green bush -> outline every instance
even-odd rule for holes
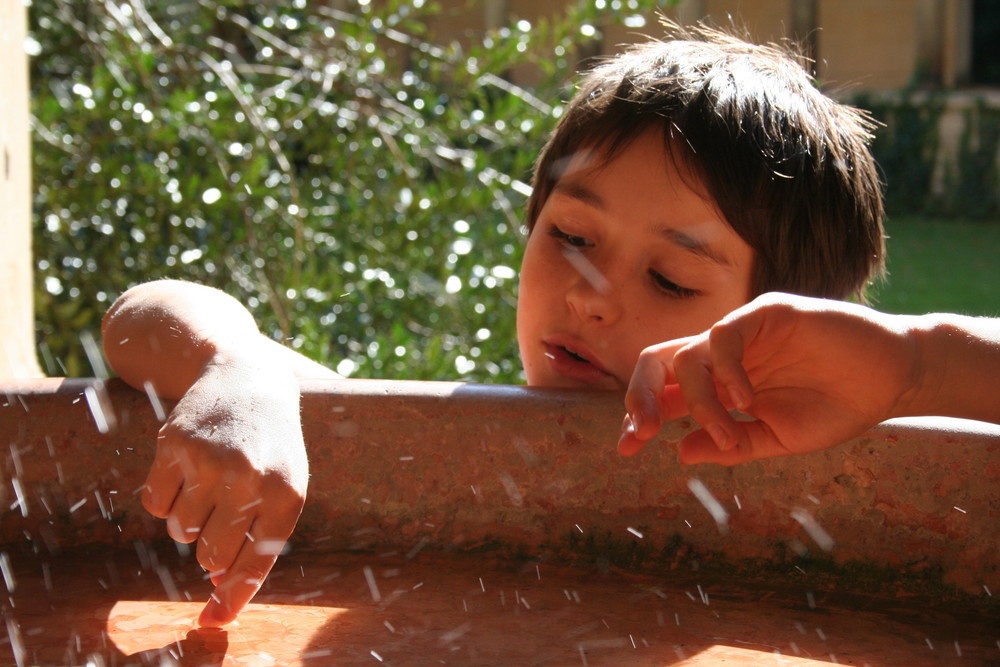
[[[517,382],[521,378],[515,338],[515,272],[520,263],[522,211],[533,158],[559,114],[576,63],[573,45],[581,41],[581,29],[650,9],[654,2],[584,2],[551,22],[521,23],[460,43],[433,45],[424,25],[437,8],[422,2],[354,2],[346,12],[320,2],[173,0],[153,3],[33,0],[28,14],[36,53],[32,63],[38,335],[44,361],[50,374],[92,374],[78,339],[83,332],[98,333],[101,315],[121,291],[136,283],[166,276],[217,285],[249,305],[264,331],[320,361],[363,377]],[[530,92],[510,85],[500,74],[529,65],[540,69],[542,84]]]
[[[965,113],[965,126],[967,130],[963,135],[960,143],[956,174],[953,180],[953,186],[948,188],[949,196],[945,202],[944,214],[963,215],[978,219],[1000,217],[1000,175],[997,168],[998,152],[1000,148],[1000,109],[988,105],[981,99]]]
[[[1000,149],[1000,110],[981,99],[974,100],[962,113],[962,131],[952,159],[941,168],[937,164],[943,149],[940,134],[940,126],[947,102],[947,92],[937,91],[917,96],[904,92],[897,96],[876,98],[862,95],[853,102],[869,111],[883,125],[876,131],[872,149],[886,182],[886,210],[891,215],[944,217],[964,219],[1000,219],[1000,175],[996,166]],[[940,168],[939,182],[935,188],[935,170]]]
[[[872,150],[886,182],[885,205],[890,213],[918,214],[925,212],[928,206],[935,160],[939,149],[938,123],[944,106],[943,100],[933,96],[919,102],[913,102],[904,96],[900,99],[876,99],[862,95],[856,102],[861,108],[869,110],[882,125],[876,132]]]

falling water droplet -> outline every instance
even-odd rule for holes
[[[11,480],[16,498],[15,502],[9,507],[12,511],[15,507],[19,507],[23,517],[28,517],[28,508],[27,497],[23,490],[20,479],[19,477],[13,477]]]
[[[523,506],[524,502],[522,494],[516,483],[510,475],[511,474],[505,472],[499,475],[499,479],[514,506],[519,507]]]
[[[11,649],[14,655],[17,667],[21,667],[26,664],[27,652],[23,644],[20,632],[20,627],[15,619],[8,617],[6,622]]]
[[[687,484],[689,488],[695,496],[702,504],[714,519],[720,532],[723,533],[728,533],[728,513],[724,508],[714,497],[701,480],[697,478],[690,478]]]
[[[114,411],[104,383],[101,379],[85,388],[84,395],[98,431],[102,434],[106,434],[115,428],[117,423]]]
[[[377,603],[381,601],[382,597],[380,592],[371,567],[367,566],[363,566],[363,572],[373,600]]]
[[[164,422],[166,418],[166,413],[154,386],[150,380],[143,383],[143,387],[152,406],[156,417],[159,422]]]
[[[100,380],[104,380],[109,377],[102,353],[93,336],[89,331],[83,331],[79,337],[84,349],[85,353],[96,377]]]
[[[9,593],[13,593],[16,587],[16,581],[11,567],[9,555],[7,552],[0,552],[0,571],[2,575]]]
[[[605,276],[585,257],[581,251],[572,246],[564,246],[562,250],[563,254],[566,259],[587,281],[599,294],[608,294],[611,290],[611,285]]]
[[[171,574],[167,568],[163,566],[156,566],[156,572],[161,582],[168,597],[168,599],[175,602],[180,600],[180,596],[178,590]]]
[[[824,530],[810,513],[806,510],[800,508],[791,511],[791,517],[801,525],[820,548],[826,551],[830,551],[833,547],[835,543],[832,537]]]

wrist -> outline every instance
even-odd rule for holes
[[[277,391],[291,390],[298,396],[298,380],[293,368],[287,363],[287,359],[279,352],[277,344],[257,332],[251,336],[244,336],[227,339],[224,344],[213,344],[213,353],[202,368],[202,374],[214,369],[225,370],[231,377],[242,376],[242,382],[251,382],[258,386],[264,383],[271,389]]]
[[[938,400],[939,384],[932,380],[941,373],[941,357],[934,352],[938,342],[940,322],[934,315],[904,315],[895,317],[900,318],[903,323],[901,334],[907,342],[903,347],[908,367],[906,374],[906,384],[890,417],[926,416]]]
[[[905,413],[897,416],[943,416],[992,421],[1000,420],[1000,408],[995,398],[996,377],[1000,377],[1000,327],[997,320],[950,314],[929,314],[912,318],[915,322],[911,330],[917,351],[915,385],[907,400]]]

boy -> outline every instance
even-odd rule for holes
[[[588,75],[538,159],[528,211],[529,235],[519,284],[518,341],[529,385],[625,389],[642,350],[663,341],[700,332],[757,295],[777,289],[833,299],[859,295],[883,264],[881,189],[867,144],[871,125],[861,114],[818,93],[801,67],[786,54],[705,29],[688,33],[674,26],[675,40],[639,46]],[[211,572],[216,589],[199,620],[205,626],[231,622],[258,589],[295,524],[305,498],[308,468],[298,415],[298,378],[336,375],[260,335],[248,313],[236,301],[214,290],[184,283],[156,282],[130,289],[110,309],[104,321],[105,351],[112,366],[127,383],[179,401],[159,434],[156,457],[143,494],[145,508],[167,521],[169,535],[180,542],[198,541],[197,560]]]

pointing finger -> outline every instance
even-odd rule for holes
[[[199,617],[199,625],[206,627],[218,627],[233,621],[259,590],[274,564],[284,544],[284,540],[264,540],[254,535],[254,528],[250,529],[236,559],[230,568],[220,576],[213,576],[212,581],[217,585],[208,602]]]

